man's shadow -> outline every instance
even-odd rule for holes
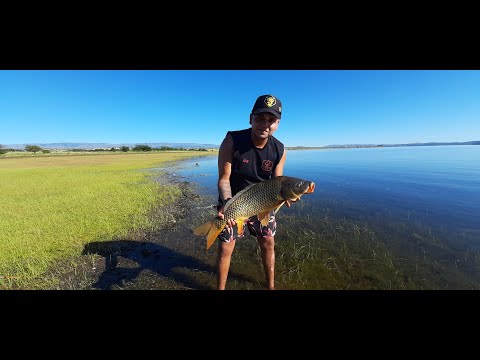
[[[212,287],[201,283],[192,276],[176,271],[173,269],[181,267],[197,271],[212,272],[216,271],[213,267],[191,256],[185,255],[158,244],[147,242],[124,240],[115,240],[117,241],[92,242],[85,245],[82,254],[97,254],[105,257],[105,270],[99,277],[98,281],[92,285],[95,288],[109,290],[113,285],[124,286],[125,281],[133,281],[139,276],[142,271],[147,269],[156,273],[161,276],[166,277],[177,283],[189,288],[203,290],[212,289]],[[127,267],[118,267],[120,257],[132,260],[138,264],[138,267],[133,268]],[[255,280],[241,275],[229,273],[229,277],[235,278],[240,281],[255,282]]]

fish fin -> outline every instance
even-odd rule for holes
[[[270,211],[268,210],[263,212],[262,212],[259,214],[257,216],[263,226],[267,226],[270,219],[270,215],[269,217]]]
[[[194,229],[194,234],[200,236],[206,236],[206,250],[208,250],[211,246],[220,233],[222,229],[215,226],[214,222],[213,221],[209,221],[199,226]]]
[[[278,205],[274,211],[275,216],[276,214],[280,208],[285,202],[284,200],[283,202]]]
[[[237,231],[238,234],[241,235],[243,234],[244,226],[243,227],[245,220],[249,219],[244,217],[245,218],[238,218],[234,221],[236,221]]]
[[[206,246],[206,250],[208,250],[214,242],[222,230],[222,229],[217,228],[216,226],[212,226],[208,234],[207,233]]]
[[[210,231],[212,226],[213,226],[213,222],[211,221],[210,221],[198,226],[194,229],[194,234],[198,236],[206,236],[209,232]]]

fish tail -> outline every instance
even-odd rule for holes
[[[194,231],[195,235],[200,236],[206,236],[214,225],[212,221],[210,221],[198,226],[194,229]]]
[[[214,223],[213,221],[209,221],[195,228],[194,231],[195,235],[202,236],[206,236],[206,250],[208,250],[211,246],[222,230],[222,228],[218,228]]]

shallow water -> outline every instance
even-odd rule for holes
[[[306,195],[290,208],[283,207],[278,215],[279,226],[277,236],[277,276],[286,288],[320,289],[325,288],[469,289],[480,287],[479,255],[480,243],[480,146],[433,146],[429,147],[404,147],[289,151],[284,174],[308,179],[316,183],[315,193]],[[217,157],[211,156],[180,162],[176,167],[167,169],[171,174],[188,179],[198,184],[198,190],[203,196],[203,203],[197,204],[199,209],[216,203]],[[252,271],[258,272],[255,240],[243,244],[251,259]]]

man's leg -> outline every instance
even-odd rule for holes
[[[232,253],[235,246],[235,241],[228,242],[217,240],[219,244],[218,243],[217,262],[217,290],[225,290],[226,283],[228,275],[231,259]]]
[[[268,289],[272,290],[275,288],[274,279],[275,256],[274,245],[274,237],[273,236],[269,237],[257,237],[257,240],[260,246],[261,252],[261,257],[264,269],[266,280],[266,284]]]

